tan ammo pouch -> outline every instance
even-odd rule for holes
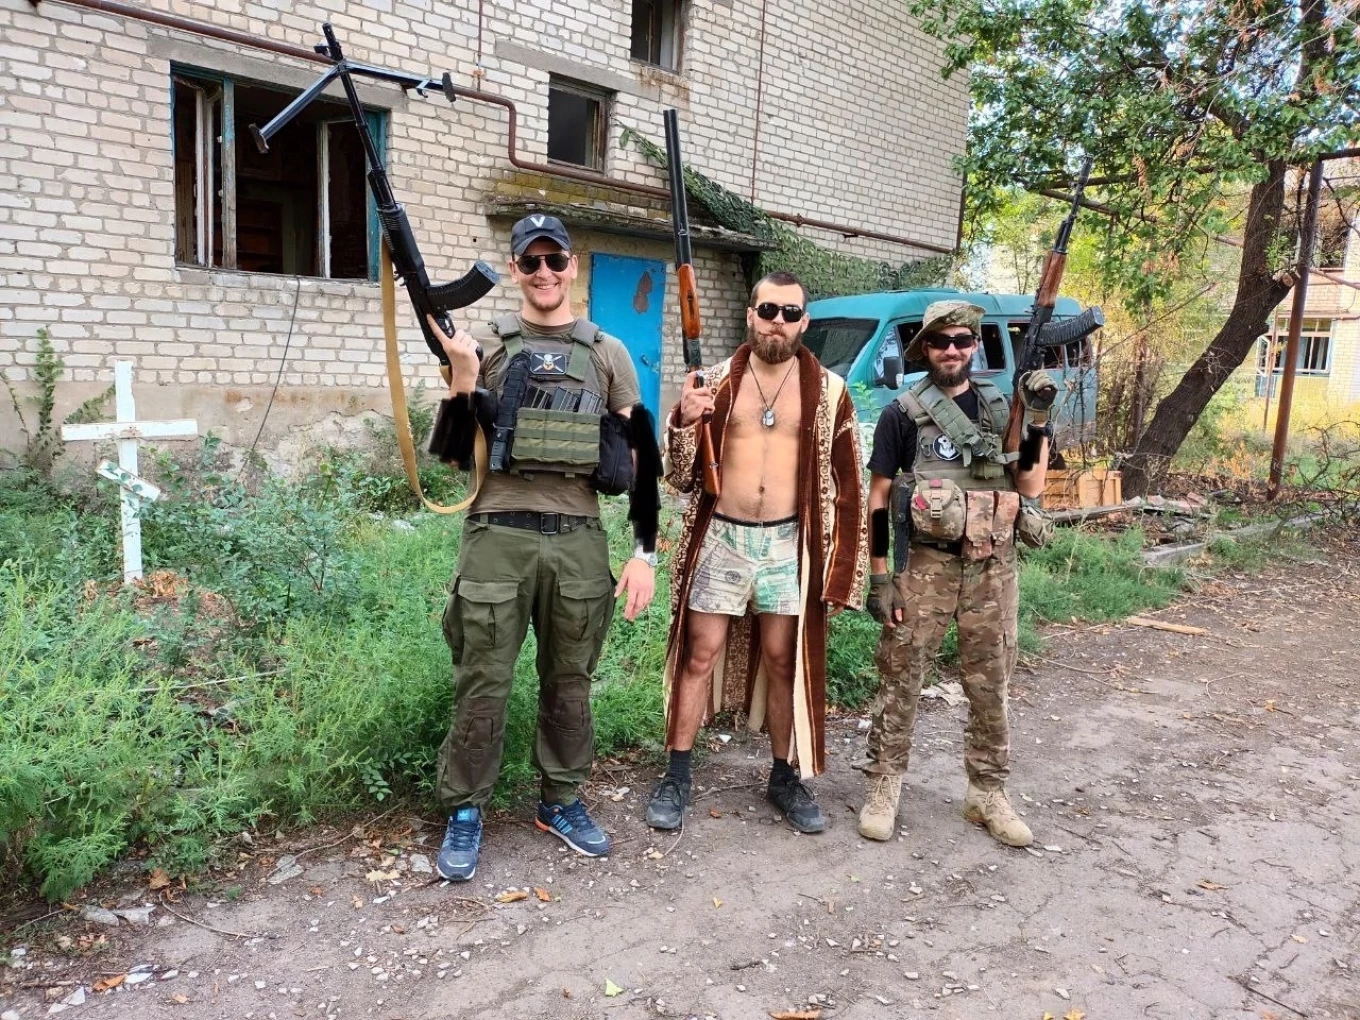
[[[955,482],[947,479],[930,479],[917,483],[911,499],[911,516],[913,531],[918,537],[937,542],[956,542],[964,536],[965,514],[964,493]]]
[[[966,560],[977,561],[984,560],[999,552],[1012,542],[1020,503],[1018,494],[1012,491],[971,490],[966,493],[966,519],[962,555]]]
[[[550,472],[569,475],[590,475],[599,462],[601,435],[601,420],[599,415],[568,411],[522,407],[517,411],[512,470],[519,473]]]
[[[1031,548],[1042,548],[1051,541],[1055,530],[1054,522],[1037,504],[1025,503],[1020,509],[1016,526],[1016,533],[1020,542]]]

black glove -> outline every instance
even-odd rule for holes
[[[1030,411],[1045,414],[1054,404],[1057,394],[1057,386],[1053,379],[1046,371],[1038,370],[1023,374],[1020,381],[1021,387],[1020,397],[1025,407]]]
[[[881,624],[896,623],[892,610],[900,606],[892,575],[886,573],[870,575],[870,591],[866,604],[866,609],[875,620]]]

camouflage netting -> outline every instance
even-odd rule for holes
[[[793,272],[803,281],[813,299],[854,294],[942,285],[952,268],[953,257],[947,254],[900,264],[846,255],[822,247],[687,165],[683,170],[687,194],[699,203],[723,227],[777,243],[776,249],[759,253],[755,261],[753,280],[778,269]],[[621,147],[633,142],[649,162],[665,170],[668,164],[666,151],[632,128],[625,128],[620,139]]]

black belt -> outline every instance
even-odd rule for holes
[[[544,535],[552,535],[572,532],[584,526],[587,522],[596,518],[579,515],[570,515],[553,512],[513,511],[502,511],[476,514],[471,515],[471,519],[494,525],[538,532]]]
[[[951,542],[937,542],[913,538],[912,544],[929,547],[954,555],[962,555],[963,549],[963,544],[962,540]]]
[[[763,528],[780,526],[797,523],[799,517],[795,514],[781,519],[766,521],[753,521],[736,518],[714,511],[713,518],[740,526],[751,527],[759,527]]]

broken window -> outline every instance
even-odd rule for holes
[[[263,125],[286,105],[293,93],[260,85],[176,69],[173,78],[173,143],[175,174],[176,260],[183,264],[266,273],[357,279],[376,279],[377,221],[370,213],[364,153],[347,104],[317,99],[272,139],[269,153],[260,153],[251,138],[249,125]],[[383,115],[369,112],[369,128],[382,149]]]
[[[607,129],[609,94],[584,84],[553,77],[549,84],[548,121],[548,156],[550,160],[602,171]]]
[[[672,70],[679,69],[681,27],[682,19],[681,0],[633,0],[632,9],[631,55],[634,59]]]

